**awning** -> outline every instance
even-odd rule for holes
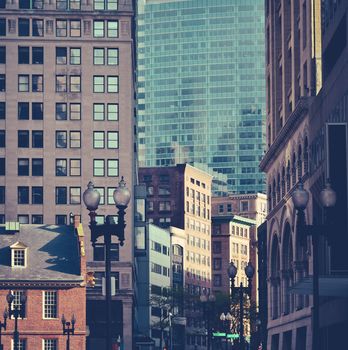
[[[335,276],[329,275],[331,276],[319,276],[319,295],[321,296],[344,297],[348,297],[348,276]],[[289,293],[296,294],[305,294],[309,295],[313,294],[313,276],[309,276],[294,284],[294,286],[289,289]]]

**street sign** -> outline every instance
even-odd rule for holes
[[[213,337],[225,337],[231,339],[237,339],[239,338],[239,334],[227,334],[226,336],[226,333],[220,332],[215,332],[214,334],[213,332]]]
[[[239,334],[229,334],[228,333],[227,338],[234,339],[238,339],[239,338]]]
[[[213,337],[226,337],[226,333],[218,332],[214,333],[213,332]]]

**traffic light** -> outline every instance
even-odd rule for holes
[[[87,286],[91,287],[95,287],[96,281],[95,281],[96,279],[94,275],[94,271],[88,271],[86,275],[86,282]]]

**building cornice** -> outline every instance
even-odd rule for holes
[[[70,288],[83,287],[83,279],[79,280],[73,280],[69,281],[69,280],[64,281],[54,280],[49,281],[41,280],[36,281],[32,280],[0,280],[0,289],[18,288],[31,289],[38,289],[55,288],[59,289]]]
[[[261,161],[259,167],[263,172],[267,172],[277,156],[278,156],[286,144],[291,138],[296,130],[298,125],[302,122],[307,113],[309,109],[309,104],[312,97],[301,97],[298,102],[294,110],[290,115],[285,124],[276,137],[274,141]]]

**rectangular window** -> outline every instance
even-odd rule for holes
[[[118,21],[116,20],[111,20],[107,21],[107,37],[112,38],[117,38],[118,36]]]
[[[99,204],[102,205],[106,204],[105,203],[105,189],[102,187],[94,187],[94,189],[98,191],[100,195],[100,200]]]
[[[18,64],[29,64],[30,62],[30,49],[31,48],[27,47],[18,46]]]
[[[32,204],[43,204],[43,187],[41,186],[33,186],[32,189]]]
[[[43,37],[44,35],[44,21],[40,19],[33,19],[32,22],[32,36],[37,37]]]
[[[70,10],[79,10],[81,5],[80,0],[70,0]]]
[[[117,93],[118,91],[118,76],[107,76],[107,92],[110,93]]]
[[[119,105],[117,104],[108,104],[107,107],[107,119],[110,121],[117,121],[118,119],[119,109]]]
[[[70,120],[81,120],[81,104],[79,103],[71,103],[70,106]]]
[[[93,25],[93,36],[96,38],[100,37],[104,37],[104,21],[102,20],[94,20]]]
[[[43,342],[43,350],[58,350],[58,343],[57,339],[44,339]]]
[[[6,64],[6,46],[0,46],[0,64]]]
[[[104,132],[102,131],[94,131],[93,136],[93,148],[99,149],[97,148],[103,148],[105,147],[104,136]]]
[[[104,93],[104,80],[105,80],[104,76],[93,76],[93,92],[96,93]]]
[[[70,79],[70,92],[75,93],[77,93],[81,92],[81,76],[73,75],[69,77]]]
[[[6,171],[6,163],[5,158],[0,158],[0,176],[4,176]]]
[[[29,92],[29,75],[18,75],[18,91],[21,92]]]
[[[32,217],[32,224],[43,224],[43,215],[39,214],[33,214]]]
[[[27,158],[19,158],[18,161],[18,176],[29,176],[29,159]]]
[[[0,148],[2,148],[6,147],[6,134],[5,130],[0,130]]]
[[[5,92],[6,90],[6,75],[4,74],[0,74],[0,92]]]
[[[56,131],[56,148],[67,148],[67,131]]]
[[[18,21],[18,35],[21,36],[29,36],[30,34],[30,20],[28,19],[23,18],[19,18]]]
[[[116,149],[119,147],[118,138],[119,133],[117,132],[108,131],[107,134],[107,148]]]
[[[53,319],[58,318],[57,307],[57,291],[44,291],[44,295],[43,306],[44,306],[43,315],[44,319]],[[49,347],[47,349],[48,350],[54,349]],[[44,342],[48,341],[45,338]],[[44,349],[46,350],[46,344],[45,345]]]
[[[29,215],[17,215],[17,221],[21,224],[29,224]]]
[[[118,48],[108,48],[107,51],[107,64],[110,65],[118,65],[119,61],[118,63],[119,53]]]
[[[80,204],[81,202],[81,188],[79,187],[70,187],[70,204]]]
[[[70,20],[70,36],[73,37],[80,37],[81,35],[81,21],[79,20]]]
[[[81,159],[71,159],[69,160],[70,170],[70,176],[81,176]]]
[[[43,92],[44,86],[43,79],[43,75],[32,75],[32,92]]]
[[[112,205],[116,204],[115,203],[113,196],[114,192],[117,189],[114,187],[108,187],[107,190],[107,204]]]
[[[115,177],[119,176],[118,168],[119,162],[120,161],[112,159],[108,159],[107,162],[107,176],[111,177]]]
[[[67,48],[65,47],[56,47],[56,64],[59,65],[63,65],[67,64]]]
[[[6,19],[4,18],[0,18],[0,36],[6,36]]]
[[[81,49],[79,48],[70,48],[70,64],[73,65],[80,65],[81,63]]]
[[[67,223],[67,217],[68,216],[59,214],[55,216],[55,224],[58,225],[66,225]]]
[[[105,109],[104,104],[99,103],[95,103],[93,106],[93,119],[96,121],[102,121],[105,119],[104,112],[105,114]]]
[[[67,35],[67,21],[65,20],[56,20],[56,36],[59,37],[66,37]]]
[[[5,204],[5,186],[0,186],[0,204]]]
[[[43,9],[43,0],[32,0],[32,8],[35,9]]]
[[[27,186],[19,186],[18,189],[18,204],[29,204],[29,187]]]
[[[61,10],[67,10],[68,8],[68,0],[56,0],[56,9]]]
[[[56,204],[67,204],[67,188],[65,187],[56,187],[55,193],[56,199]]]
[[[32,176],[43,176],[43,159],[41,158],[33,158],[32,161]]]
[[[19,0],[19,8],[22,9],[29,9],[31,8],[30,4],[30,0]]]
[[[18,105],[18,119],[21,120],[29,120],[29,103],[27,102],[19,102]]]
[[[104,0],[94,0],[94,10],[105,10],[105,5]]]
[[[0,120],[5,120],[6,118],[6,103],[4,102],[0,102]]]
[[[33,47],[32,50],[32,64],[43,64],[44,62],[44,48],[42,47]]]
[[[43,148],[43,131],[41,130],[33,130],[32,133],[32,148]]]
[[[67,103],[56,103],[56,120],[67,120]]]
[[[18,130],[18,148],[29,148],[29,131],[27,130]]]
[[[101,159],[94,159],[93,162],[93,176],[105,176],[105,161]]]
[[[13,310],[17,308],[20,309],[24,307],[24,317],[26,317],[26,312],[25,307],[26,306],[22,305],[21,298],[25,295],[25,291],[21,290],[14,290],[13,289],[12,294],[14,297],[13,302],[11,306],[12,311]],[[25,251],[23,250],[17,250],[17,254],[19,254],[19,261],[18,261],[20,265],[13,264],[16,266],[25,266]]]
[[[43,103],[35,102],[33,102],[32,105],[32,120],[43,120]]]
[[[67,92],[67,76],[65,75],[56,75],[56,92]]]
[[[93,61],[94,65],[104,65],[105,62],[104,51],[105,53],[104,48],[94,48],[93,51]]]
[[[80,148],[81,146],[81,132],[79,131],[70,131],[70,148]]]
[[[56,159],[56,176],[67,176],[67,159]]]

